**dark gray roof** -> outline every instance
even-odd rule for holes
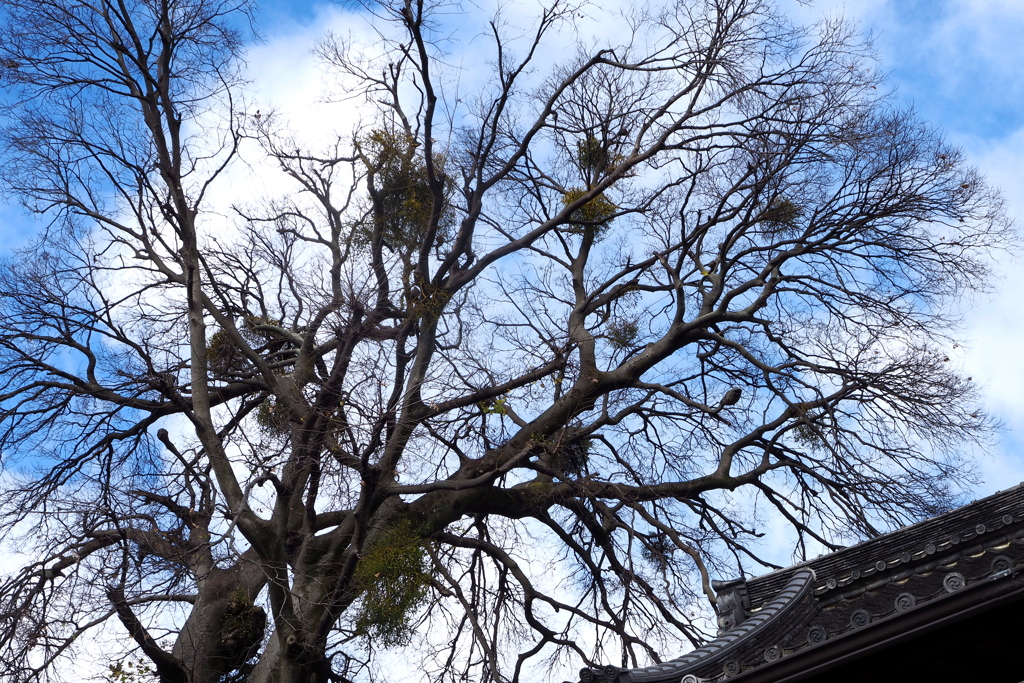
[[[825,588],[831,578],[841,586],[851,583],[849,576],[857,570],[863,579],[898,568],[909,554],[912,560],[944,553],[963,545],[991,540],[982,538],[1024,517],[1024,483],[1014,487],[937,516],[800,564],[755,578],[747,582],[751,605],[755,609],[778,593],[792,574],[802,568],[811,568],[819,579],[819,590]],[[878,562],[885,562],[885,568],[879,569]]]
[[[652,683],[668,680],[678,680],[689,674],[711,673],[739,665],[734,657],[754,643],[771,646],[775,633],[795,627],[811,611],[807,608],[813,607],[812,590],[814,575],[810,570],[802,569],[792,574],[787,585],[755,614],[720,637],[684,656],[662,664],[629,670],[630,683]]]
[[[973,586],[990,585],[1024,570],[1024,484],[860,544],[744,582],[727,583],[731,605],[743,604],[738,619],[723,620],[730,628],[706,645],[667,663],[626,670],[612,666],[580,671],[583,683],[717,683],[767,669],[783,658],[870,630],[871,625],[904,617]]]

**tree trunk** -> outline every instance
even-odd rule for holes
[[[265,581],[257,565],[250,563],[227,569],[213,569],[202,583],[197,600],[173,647],[172,654],[176,657],[188,674],[190,683],[217,683],[224,675],[240,669],[257,653],[265,632],[267,617],[263,608],[252,604]]]

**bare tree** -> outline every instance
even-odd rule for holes
[[[989,284],[989,258],[1014,242],[998,196],[935,132],[886,98],[870,55],[841,22],[796,29],[762,0],[685,0],[627,11],[618,20],[630,33],[621,44],[563,46],[585,9],[554,0],[524,29],[494,18],[472,45],[491,49],[490,76],[470,94],[461,92],[447,56],[460,49],[447,5],[381,2],[353,14],[378,36],[367,50],[329,39],[317,50],[363,107],[363,129],[326,151],[305,150],[280,133],[274,114],[248,111],[238,65],[250,10],[243,0],[8,0],[2,11],[0,74],[8,90],[2,172],[7,189],[49,222],[35,245],[8,260],[0,277],[4,323],[0,336],[0,445],[6,470],[2,528],[35,558],[0,584],[0,666],[12,681],[48,680],[82,640],[110,621],[129,634],[122,654],[146,657],[166,683],[355,681],[373,678],[382,648],[400,648],[428,680],[532,681],[539,666],[645,662],[706,637],[694,607],[714,599],[708,577],[764,568],[755,539],[773,514],[792,525],[799,547],[829,547],[935,512],[955,498],[954,476],[970,470],[962,448],[983,440],[992,425],[949,359],[957,302]],[[243,145],[259,146],[294,181],[294,191],[224,217],[207,197]]]

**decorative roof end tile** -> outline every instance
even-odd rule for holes
[[[750,602],[746,582],[743,578],[726,581],[712,581],[711,585],[717,594],[717,605],[719,630],[718,636],[738,626],[750,616]]]

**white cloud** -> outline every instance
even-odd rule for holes
[[[980,463],[986,491],[1000,489],[1024,479],[1024,401],[1024,321],[1021,304],[1024,299],[1024,273],[1021,256],[1004,258],[999,265],[995,294],[990,297],[979,297],[967,314],[967,352],[964,359],[966,369],[981,386],[988,409],[1006,425],[1001,452],[994,455],[994,462]],[[993,185],[1000,188],[1006,197],[1008,210],[1019,226],[1024,218],[1024,128],[1003,139],[993,140],[965,139],[963,144]]]
[[[837,13],[859,22],[863,29],[874,34],[884,70],[891,71],[904,88],[898,97],[914,96],[916,104],[951,141],[962,146],[979,169],[1004,193],[1009,214],[1020,226],[1024,216],[1024,114],[1024,76],[1019,70],[1022,54],[1020,36],[1024,30],[1024,4],[1018,0],[953,0],[911,4],[898,0],[868,0],[852,3],[830,0],[804,5],[791,0],[793,15],[805,21]],[[1024,270],[1021,259],[1005,255],[995,269],[998,275],[993,294],[965,302],[963,368],[979,383],[986,408],[1007,427],[993,452],[976,463],[981,480],[979,496],[1024,481],[1024,323],[1020,302],[1024,300]]]
[[[348,37],[354,29],[362,26],[362,20],[353,20],[352,14],[334,5],[316,5],[312,22],[280,24],[270,31],[264,43],[250,48],[247,55],[248,71],[256,89],[255,108],[276,110],[288,124],[289,129],[310,143],[328,141],[337,133],[349,133],[350,124],[355,120],[353,109],[330,104],[325,101],[327,73],[311,50],[329,33]]]

